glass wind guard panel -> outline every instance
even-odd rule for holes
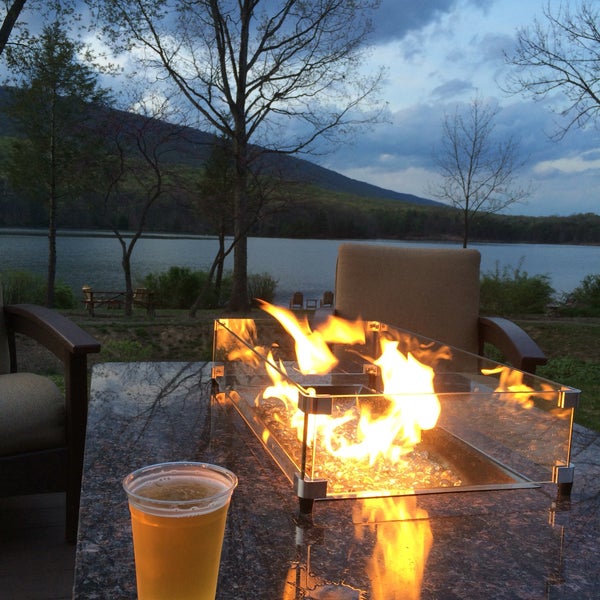
[[[364,339],[357,343],[329,343],[335,363],[326,373],[310,373],[296,355],[297,341],[274,319],[224,319],[215,322],[213,356],[220,400],[232,402],[264,447],[294,485],[300,497],[358,497],[526,487],[557,481],[557,468],[569,466],[573,411],[579,391],[387,325],[373,322],[363,323]]]

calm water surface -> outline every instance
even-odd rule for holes
[[[300,289],[309,298],[319,298],[325,290],[332,289],[335,276],[335,263],[340,240],[296,240],[272,238],[250,238],[249,243],[249,273],[268,273],[278,280],[276,299],[277,303],[286,303],[293,292]],[[473,244],[482,253],[482,272],[492,271],[497,267],[519,267],[530,275],[545,274],[550,275],[552,287],[558,292],[567,292],[577,286],[586,275],[600,273],[600,247],[527,244]],[[120,245],[114,237],[87,237],[60,235],[57,242],[58,262],[57,266],[58,278],[71,286],[77,295],[84,284],[100,289],[122,289],[124,285]],[[134,279],[141,280],[146,274],[164,271],[173,266],[208,269],[218,248],[217,239],[205,237],[184,238],[154,237],[140,239],[136,244],[132,260]],[[45,275],[47,266],[47,238],[34,232],[18,236],[14,230],[0,230],[0,272],[7,270],[30,270]],[[456,244],[399,242],[374,240],[366,243],[430,247],[460,247]],[[228,269],[232,268],[231,256],[226,263]]]

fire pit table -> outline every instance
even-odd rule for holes
[[[404,467],[415,452],[438,461],[444,470],[467,444],[476,454],[476,461],[489,460],[492,482],[470,481],[463,465],[453,474],[437,475],[429,485],[370,486],[357,471],[353,484],[338,494],[332,479],[317,484],[317,499],[308,511],[297,490],[321,479],[319,456],[320,432],[313,430],[317,445],[308,445],[303,483],[295,491],[279,456],[281,439],[272,448],[267,438],[275,427],[265,427],[266,415],[256,415],[255,388],[247,382],[248,364],[239,360],[204,363],[112,363],[97,365],[93,369],[73,598],[136,598],[134,563],[127,501],[120,484],[123,475],[142,465],[169,460],[200,460],[222,464],[240,477],[227,522],[217,600],[355,600],[520,598],[562,600],[597,598],[600,587],[600,441],[597,434],[574,425],[571,438],[570,408],[560,406],[559,395],[570,390],[550,384],[545,396],[539,378],[523,377],[522,383],[535,391],[524,405],[503,391],[488,392],[487,402],[476,392],[470,401],[456,367],[434,377],[434,393],[441,408],[436,423],[428,429],[422,426],[420,439],[409,451],[404,444],[396,457],[375,460]],[[347,394],[354,381],[333,381],[325,374],[313,385],[344,386],[324,393],[318,386],[309,398],[332,398],[332,416],[338,404],[352,401],[353,407],[366,401],[375,420],[390,410],[389,399],[382,398],[380,374],[368,368],[359,387]],[[571,459],[577,465],[571,497],[558,497],[557,467],[569,467]],[[515,415],[524,420],[539,411],[548,423],[533,433],[515,428]],[[501,373],[479,373],[464,362],[460,373],[478,373],[477,390],[491,379],[506,385]],[[289,369],[284,352],[290,341],[283,336],[277,341],[283,364]],[[561,440],[557,454],[547,454],[548,436]],[[235,395],[252,397],[249,412],[239,408]],[[496,403],[508,403],[510,417],[496,411]],[[249,421],[260,416],[261,440]],[[295,465],[298,460],[295,449],[286,460]],[[477,416],[487,427],[472,423]],[[451,438],[452,452],[444,452]],[[281,404],[271,394],[270,404]],[[298,447],[296,431],[291,444]],[[490,362],[477,362],[487,370]],[[439,357],[437,367],[448,359]],[[339,365],[346,364],[342,352]]]

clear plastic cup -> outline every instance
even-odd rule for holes
[[[135,471],[124,478],[123,485],[128,497],[132,526],[138,595],[139,600],[215,600],[221,551],[228,507],[238,480],[235,474],[225,468],[204,463],[174,462],[148,466]]]

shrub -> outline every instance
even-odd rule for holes
[[[588,316],[595,317],[600,316],[600,275],[596,274],[592,274],[586,276],[579,285],[569,294],[565,297],[559,306],[558,310],[561,315],[568,316]]]
[[[154,295],[155,308],[165,308],[178,309],[189,308],[199,293],[207,275],[199,271],[192,271],[190,268],[173,266],[169,268],[166,272],[155,274],[149,274],[143,280],[143,286],[149,289]]]
[[[154,294],[155,308],[180,309],[189,309],[198,296],[204,289],[209,274],[205,271],[193,270],[189,268],[172,266],[166,272],[155,274],[149,274],[144,277],[142,285]],[[223,299],[229,297],[231,289],[231,276],[227,274],[223,277],[220,295],[218,296],[213,283],[209,288],[205,297],[204,306],[209,307],[221,306]]]
[[[27,303],[40,304],[44,305],[45,301],[46,282],[44,278],[40,275],[25,271],[7,271],[2,274],[2,282],[4,301],[7,304]]]
[[[278,281],[266,272],[261,274],[252,274],[248,276],[248,293],[253,305],[255,305],[255,299],[261,299],[271,303],[273,302]]]
[[[7,271],[2,274],[2,283],[4,302],[7,304],[28,303],[44,305],[46,301],[46,281],[44,277],[38,274],[26,271]],[[55,287],[55,307],[58,309],[71,309],[77,307],[77,302],[71,288],[67,285],[57,280]]]
[[[73,291],[71,287],[61,282],[57,282],[55,286],[55,308],[60,309],[72,309],[77,307],[77,300],[74,295]]]
[[[555,293],[550,283],[549,275],[539,275],[531,276],[526,272],[521,270],[521,262],[517,268],[506,266],[501,271],[497,262],[495,271],[484,273],[481,278],[480,297],[480,310],[484,314],[507,315],[540,314],[545,312]]]
[[[189,309],[202,291],[203,291],[209,274],[204,271],[194,271],[187,267],[172,266],[166,272],[149,274],[144,277],[141,284],[154,294],[155,308],[172,309]],[[251,299],[260,298],[269,302],[273,302],[277,284],[277,280],[267,273],[248,275],[248,294]],[[220,292],[218,294],[213,283],[207,290],[202,307],[207,308],[222,306],[230,296],[232,287],[232,273],[225,273],[222,279]]]

